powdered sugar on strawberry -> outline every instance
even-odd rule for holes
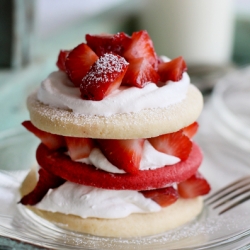
[[[181,80],[177,82],[167,81],[165,85],[159,88],[155,83],[149,83],[143,88],[121,86],[110,94],[100,101],[84,100],[80,98],[81,94],[78,88],[74,87],[64,71],[58,71],[50,74],[48,78],[43,81],[38,90],[37,96],[39,101],[52,107],[55,107],[67,110],[72,110],[75,114],[86,115],[113,116],[111,115],[122,113],[139,112],[144,109],[165,108],[180,102],[185,99],[188,87],[190,83],[190,79],[187,73],[183,73],[183,76]]]
[[[87,74],[83,77],[82,82],[80,85],[80,90],[82,99],[86,100],[90,100],[99,101],[101,100],[111,93],[119,88],[122,82],[122,80],[126,72],[128,67],[128,63],[123,57],[109,53],[106,53],[97,60],[91,67]]]
[[[112,54],[105,54],[105,58],[104,56],[100,57],[100,58],[96,64],[96,70],[98,74],[96,75],[92,74],[88,77],[93,81],[98,81],[99,79],[103,82],[110,80],[106,78],[107,74],[111,74],[114,72],[121,72],[122,70],[122,65],[128,65],[128,64],[125,59],[121,57],[119,58],[116,56]]]

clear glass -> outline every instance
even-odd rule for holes
[[[154,249],[219,249],[232,249],[233,245],[245,240],[250,233],[250,202],[246,202],[224,214],[220,216],[213,216],[209,208],[205,207],[201,215],[193,221],[181,227],[159,235],[153,235],[148,237],[132,238],[118,238],[100,237],[68,231],[50,223],[40,218],[20,204],[18,202],[20,198],[18,190],[22,181],[30,168],[36,164],[35,159],[35,152],[38,141],[29,133],[21,129],[2,133],[0,136],[0,203],[0,235],[6,236],[37,245],[54,249]],[[218,187],[226,185],[230,181],[245,175],[249,167],[245,161],[244,155],[240,154],[235,154],[234,148],[226,147],[223,141],[218,142],[218,137],[205,134],[202,131],[196,138],[203,149],[204,155],[204,162],[201,168],[202,173],[208,169],[207,176],[214,192]],[[237,163],[237,167],[238,177],[226,169],[228,165],[225,159],[232,163]],[[223,171],[223,178],[219,177]]]

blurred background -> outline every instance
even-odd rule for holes
[[[77,0],[0,0],[0,47],[1,51],[0,62],[0,131],[18,126],[23,120],[28,118],[25,102],[27,96],[51,71],[56,70],[55,62],[60,49],[70,49],[83,42],[86,33],[113,33],[124,31],[130,34],[134,31],[141,29],[147,29],[154,43],[157,53],[173,58],[182,55],[187,63],[192,82],[200,88],[204,95],[209,94],[219,78],[231,71],[250,63],[250,0],[187,0],[183,1],[167,0],[93,0],[89,1]]]

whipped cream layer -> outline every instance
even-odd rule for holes
[[[83,100],[80,96],[80,92],[79,88],[75,87],[63,71],[57,71],[50,74],[41,84],[38,90],[37,97],[39,101],[52,107],[68,110],[72,110],[76,114],[88,115],[109,116],[120,113],[139,112],[144,109],[165,108],[180,102],[185,98],[190,83],[190,79],[187,73],[184,73],[182,79],[177,82],[167,81],[164,86],[159,87],[154,83],[149,83],[143,88],[122,86],[100,101]]]
[[[179,162],[180,158],[160,152],[155,149],[150,143],[149,141],[145,140],[142,153],[142,157],[140,163],[140,170],[147,170],[160,168],[166,166],[175,164]],[[103,154],[100,149],[96,148],[93,148],[88,158],[84,158],[77,161],[93,165],[97,168],[101,169],[107,172],[114,173],[127,173],[123,170],[118,168],[108,161],[106,157]]]
[[[97,188],[89,186],[81,185],[67,181],[62,185],[55,189],[50,189],[44,197],[36,206],[37,208],[52,212],[60,212],[64,214],[71,214],[79,216],[83,218],[93,217],[98,218],[107,218],[112,219],[119,218],[123,218],[133,213],[144,213],[157,212],[161,210],[161,206],[159,205],[151,199],[144,197],[140,192],[131,190],[110,190]],[[145,140],[140,165],[140,171],[145,170],[154,169],[174,164],[181,160],[177,157],[162,153],[154,149],[154,148],[149,141]],[[88,158],[85,158],[78,161],[94,165],[95,167],[111,173],[125,173],[125,171],[118,168],[109,162],[99,148],[94,148],[91,152]]]
[[[64,214],[70,214],[77,215],[83,218],[93,217],[98,218],[106,218],[108,219],[123,218],[133,213],[144,213],[157,212],[161,210],[161,206],[159,205],[151,199],[144,197],[140,192],[128,190],[108,190],[87,186],[76,184],[68,181],[56,189],[50,189],[43,199],[36,205],[37,208],[52,212],[60,212]]]

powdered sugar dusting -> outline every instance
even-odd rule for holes
[[[76,233],[72,233],[72,238],[68,235],[65,239],[65,243],[67,244],[74,239],[78,239],[77,245],[80,246],[88,245],[88,247],[92,247],[96,249],[136,249],[183,249],[182,248],[196,249],[196,246],[205,246],[210,243],[211,243],[212,239],[216,239],[218,232],[225,233],[225,226],[229,220],[231,223],[229,224],[239,224],[233,219],[229,218],[229,216],[225,217],[206,217],[200,218],[179,228],[169,231],[160,235],[148,236],[149,237],[125,238],[113,238],[93,236],[92,241],[88,242],[81,239],[81,235]],[[75,240],[73,244],[76,244]]]
[[[249,201],[228,212],[220,216],[216,215],[212,216],[209,212],[209,210],[206,206],[201,215],[195,220],[181,227],[162,234],[143,237],[127,238],[116,238],[95,236],[91,235],[74,232],[69,230],[59,229],[50,223],[43,220],[41,224],[41,218],[32,213],[27,209],[22,206],[18,208],[23,211],[21,213],[19,210],[15,211],[15,216],[12,226],[19,229],[18,232],[30,232],[32,236],[44,234],[43,242],[45,246],[49,244],[50,247],[61,248],[64,243],[64,248],[71,249],[101,249],[105,250],[112,249],[120,250],[143,249],[145,250],[158,249],[220,249],[221,248],[230,242],[234,243],[238,239],[249,234],[250,217],[249,206]],[[68,225],[64,224],[55,223],[57,226],[68,229]],[[224,249],[231,249],[229,244],[229,247]]]
[[[89,83],[98,82],[108,82],[114,78],[116,77],[117,73],[124,71],[124,69],[128,64],[128,62],[122,57],[110,53],[106,53],[98,59],[87,74],[83,79],[83,82],[89,84]]]
[[[139,113],[135,112],[129,112],[118,114],[114,114],[110,116],[88,115],[76,113],[68,108],[56,108],[44,104],[37,100],[36,93],[33,93],[28,99],[28,105],[31,115],[31,120],[36,123],[36,126],[43,130],[52,133],[60,134],[66,136],[72,136],[98,138],[110,138],[122,139],[145,138],[156,136],[160,134],[168,133],[176,131],[196,120],[202,108],[201,98],[200,94],[197,96],[198,91],[194,89],[194,93],[188,96],[194,96],[195,106],[191,100],[190,102],[190,97],[186,99],[182,103],[175,105],[169,105],[165,108],[146,108]],[[186,111],[182,112],[183,107],[186,107]]]

